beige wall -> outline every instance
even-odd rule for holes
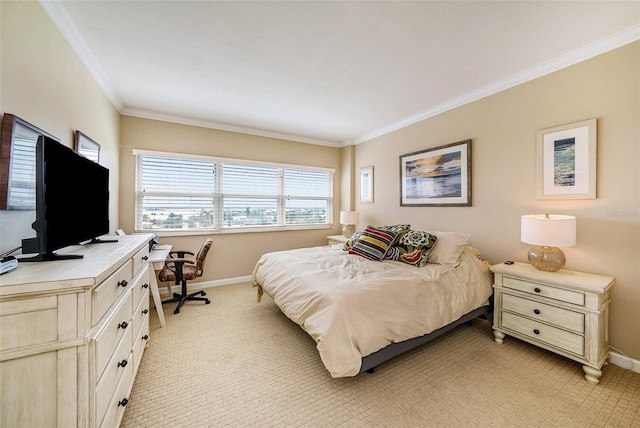
[[[111,170],[111,227],[134,231],[134,171],[132,149],[164,150],[336,168],[334,229],[313,231],[216,235],[205,281],[249,275],[258,256],[267,251],[323,244],[325,235],[339,233],[337,221],[341,205],[354,202],[361,213],[361,223],[411,222],[417,228],[469,231],[476,246],[495,264],[507,259],[525,261],[528,246],[519,241],[519,217],[523,214],[541,212],[572,214],[578,216],[578,245],[567,249],[567,268],[616,276],[618,281],[612,292],[611,317],[611,344],[634,358],[640,359],[640,222],[640,177],[637,166],[640,159],[640,43],[634,44],[356,146],[354,156],[350,149],[339,149],[120,116],[37,2],[1,2],[0,7],[0,111],[14,114],[58,136],[66,145],[71,146],[73,131],[78,129],[102,144],[101,162]],[[538,201],[535,192],[535,131],[593,117],[598,118],[598,198],[594,200]],[[398,155],[463,140],[473,139],[473,207],[464,208],[411,208],[399,206]],[[2,249],[17,246],[25,232],[31,234],[32,214],[0,211],[0,238]],[[374,204],[358,204],[358,168],[374,165]],[[203,236],[161,239],[182,248],[198,249]],[[342,174],[355,177],[355,184],[341,181]]]
[[[339,225],[341,166],[341,149],[289,141],[152,120],[123,116],[121,120],[121,132],[120,179],[122,184],[120,194],[120,212],[121,228],[130,233],[134,231],[135,175],[135,158],[132,154],[133,149],[139,149],[213,156],[234,159],[243,159],[318,167],[335,168],[334,193],[336,200],[334,207],[335,226],[330,229],[299,231],[215,234],[211,251],[208,256],[203,281],[225,279],[250,275],[256,262],[263,253],[278,250],[327,244],[325,236],[338,233]],[[160,243],[172,243],[175,248],[197,251],[205,236],[184,236],[180,237],[162,237]]]
[[[37,2],[1,2],[0,4],[0,47],[0,112],[13,114],[54,135],[66,146],[73,147],[74,130],[79,130],[101,144],[100,163],[110,169],[110,189],[113,195],[110,201],[110,229],[115,230],[118,224],[119,150],[119,127],[120,115],[72,49]],[[0,251],[20,246],[20,239],[36,236],[31,227],[36,212],[0,211]]]
[[[640,179],[638,164],[640,155],[640,41],[632,44],[544,77],[445,113],[356,146],[356,170],[363,166],[374,165],[375,193],[374,204],[359,204],[362,224],[411,223],[414,227],[435,230],[470,231],[472,241],[493,264],[512,259],[525,262],[529,245],[520,242],[520,215],[540,212],[577,215],[577,246],[563,249],[567,257],[566,268],[617,277],[617,282],[612,292],[611,315],[611,344],[636,359],[640,358],[640,217]],[[597,200],[536,200],[536,131],[589,118],[598,118]],[[472,138],[472,207],[399,207],[399,156],[404,154]]]

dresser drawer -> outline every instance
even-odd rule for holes
[[[585,302],[585,297],[583,293],[545,285],[535,282],[504,276],[502,284],[505,287],[540,296],[577,305],[584,306]]]
[[[585,330],[585,318],[583,313],[576,312],[561,308],[503,293],[502,296],[502,305],[503,309],[509,311],[551,324],[561,326],[566,329],[582,334]]]
[[[144,296],[146,295],[148,300],[149,282],[149,274],[148,269],[145,269],[135,280],[132,290],[132,301],[133,307],[137,307],[140,303]]]
[[[2,351],[4,351],[58,341],[58,300],[56,296],[45,297],[4,302],[0,303],[0,324],[4,327],[0,329],[0,342]],[[12,326],[12,328],[7,328],[3,326]]]
[[[128,397],[132,386],[134,377],[133,370],[133,364],[128,364],[117,386],[115,393],[110,399],[107,405],[105,415],[100,424],[100,427],[109,428],[117,427],[119,424],[125,411],[128,401]],[[129,359],[133,358],[130,354]]]
[[[131,343],[133,334],[133,329],[127,329],[126,332],[108,363],[96,387],[96,420],[100,421],[104,416],[108,405],[111,400],[117,386],[120,380],[125,373],[128,365],[134,364],[131,353],[132,349]]]
[[[133,312],[132,319],[132,329],[135,336],[139,335],[140,331],[144,324],[148,325],[148,321],[150,308],[149,292],[144,293],[140,302],[136,308]]]
[[[533,339],[544,342],[572,353],[580,356],[584,356],[584,337],[580,335],[573,333],[532,320],[507,312],[502,312],[502,327],[524,335]]]
[[[135,335],[133,339],[133,359],[135,364],[134,367],[134,373],[137,372],[140,365],[140,360],[142,359],[142,355],[149,339],[149,299],[147,298],[141,302],[137,310],[134,311],[133,318],[133,325],[139,327],[137,330],[138,334]]]
[[[119,296],[131,287],[132,273],[132,261],[129,260],[101,284],[92,291],[92,325],[96,325],[100,320],[112,304],[116,301]]]
[[[149,257],[149,249],[148,245],[139,251],[132,257],[133,267],[133,276],[136,276],[143,268],[147,268]]]
[[[118,344],[123,337],[131,327],[130,325],[132,316],[132,295],[129,293],[112,316],[108,319],[95,340],[95,356],[97,377],[99,379]]]

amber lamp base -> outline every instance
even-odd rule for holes
[[[533,246],[528,253],[528,261],[536,268],[543,271],[555,272],[562,268],[565,264],[566,258],[563,252],[558,247],[538,246]]]

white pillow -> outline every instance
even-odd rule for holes
[[[435,245],[428,255],[427,259],[427,263],[446,265],[457,267],[459,264],[459,258],[468,242],[470,236],[468,233],[456,232],[430,231],[429,232],[437,237],[437,241]]]

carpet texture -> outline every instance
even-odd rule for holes
[[[586,381],[580,364],[510,337],[501,345],[494,343],[489,323],[477,319],[472,326],[463,325],[439,339],[379,366],[373,374],[364,373],[352,378],[333,379],[323,366],[313,340],[299,327],[285,317],[267,295],[257,304],[256,289],[245,283],[207,289],[212,304],[188,302],[177,316],[173,314],[174,304],[164,306],[167,325],[161,329],[155,311],[151,313],[151,338],[140,367],[121,426],[125,428],[137,427],[481,427],[640,427],[640,374],[610,364],[604,366],[601,384],[595,385]]]

